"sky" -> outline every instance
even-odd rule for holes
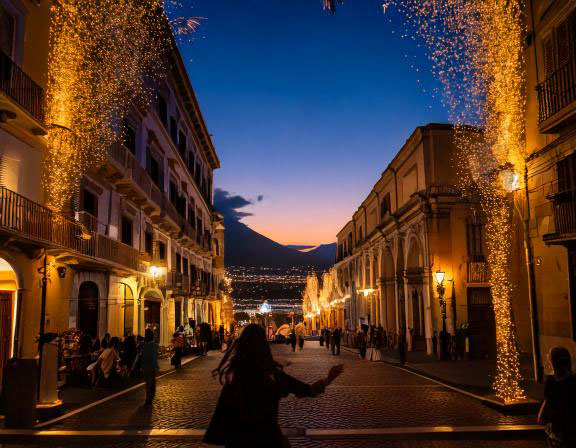
[[[321,244],[335,241],[337,232],[347,223],[395,154],[417,126],[433,122],[447,122],[447,115],[438,97],[431,93],[437,85],[432,78],[424,51],[414,39],[402,37],[404,28],[400,16],[390,8],[383,14],[382,0],[347,0],[333,16],[323,11],[320,0],[191,0],[181,13],[204,18],[192,39],[181,42],[181,49],[194,88],[222,165],[215,175],[215,187],[229,195],[245,198],[240,219],[255,230],[283,244]]]

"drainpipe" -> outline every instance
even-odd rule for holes
[[[528,168],[526,163],[524,176],[526,208],[524,223],[524,241],[526,254],[529,283],[530,324],[532,347],[532,352],[534,375],[535,380],[539,383],[542,383],[543,369],[541,363],[541,355],[539,339],[539,332],[538,315],[536,291],[535,274],[533,256],[533,249],[530,237],[530,203],[528,183]]]

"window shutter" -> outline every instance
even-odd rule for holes
[[[554,71],[555,67],[554,54],[554,40],[552,35],[547,38],[547,39],[543,41],[543,47],[544,65],[545,75],[547,76],[551,75]]]
[[[556,28],[556,44],[557,50],[558,68],[563,67],[570,59],[570,39],[569,32],[568,19],[562,23]]]

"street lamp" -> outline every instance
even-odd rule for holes
[[[443,283],[445,276],[445,272],[439,270],[435,272],[435,277],[437,284],[437,290],[439,298],[442,316],[442,333],[440,337],[441,357],[443,357],[446,352],[447,346],[446,341],[447,343],[446,314],[446,301],[444,297],[445,289]]]

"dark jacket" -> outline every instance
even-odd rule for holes
[[[253,380],[248,384],[241,386],[235,383],[224,385],[216,409],[204,438],[204,442],[229,447],[261,447],[272,448],[289,446],[283,436],[278,423],[278,415],[279,401],[290,394],[300,397],[316,396],[324,391],[324,384],[322,380],[312,385],[307,384],[294,378],[280,370],[276,371],[268,377]]]
[[[549,419],[554,433],[562,438],[568,447],[576,446],[576,374],[559,381],[552,376],[547,377],[545,385],[544,395],[550,411]]]

